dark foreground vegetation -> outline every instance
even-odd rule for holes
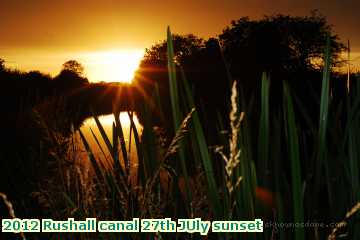
[[[168,30],[168,40],[148,48],[132,85],[99,83],[91,85],[84,76],[82,66],[74,61],[67,62],[59,75],[53,78],[38,72],[24,73],[8,69],[2,63],[0,69],[2,122],[1,173],[0,192],[4,192],[13,203],[17,217],[50,217],[56,219],[95,217],[99,219],[163,218],[170,217],[174,219],[200,217],[205,220],[252,220],[259,217],[265,221],[264,233],[210,234],[208,239],[325,239],[334,231],[330,239],[340,234],[346,239],[360,239],[357,208],[347,215],[345,227],[336,229],[334,223],[342,221],[350,210],[360,199],[359,157],[360,129],[360,90],[358,73],[346,74],[334,71],[345,64],[339,54],[346,49],[322,16],[315,13],[308,17],[272,16],[256,21],[245,18],[235,21],[217,37],[204,40],[192,35],[172,35]],[[94,117],[101,134],[97,139],[105,142],[104,156],[114,164],[112,169],[105,169],[79,128],[82,122],[90,116]],[[136,113],[143,127],[141,135],[132,119],[131,132],[137,148],[130,153],[125,143],[122,124],[119,117],[120,111],[128,111],[130,118]],[[90,173],[84,171],[78,163],[75,138],[81,139],[92,167]],[[162,239],[173,238],[175,234],[121,234],[123,239]],[[112,136],[106,136],[97,115],[114,114]],[[121,235],[83,234],[68,234],[59,236],[88,239],[112,239]],[[176,234],[181,239],[201,239],[198,234]],[[305,228],[283,223],[309,223]],[[133,168],[133,154],[137,156],[138,166]],[[7,209],[1,204],[1,214],[7,213]],[[49,238],[60,237],[53,233]]]

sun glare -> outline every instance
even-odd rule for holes
[[[132,81],[135,72],[139,65],[140,61],[143,56],[144,51],[135,49],[126,49],[124,50],[115,50],[94,52],[88,53],[83,56],[86,74],[90,81],[95,82],[124,82],[129,83]]]

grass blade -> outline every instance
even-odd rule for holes
[[[175,54],[174,56],[174,51],[171,31],[169,26],[167,32],[167,47],[168,63],[169,85],[171,104],[173,117],[174,129],[175,132],[179,128],[181,123],[180,100],[178,94],[178,83],[176,77],[176,68],[174,60]],[[188,203],[186,207],[188,208],[188,212],[190,212],[190,202],[192,198],[190,189],[189,180],[186,163],[185,154],[183,146],[181,146],[179,150],[179,154],[181,169],[185,180],[185,184]],[[182,142],[179,144],[182,145]]]
[[[205,172],[206,177],[208,185],[208,192],[211,204],[215,217],[220,218],[223,214],[222,204],[220,202],[219,194],[216,185],[212,163],[212,160],[205,137],[204,131],[200,121],[200,119],[197,111],[194,111],[192,120],[193,122],[193,127],[192,129],[195,133],[196,141],[198,145],[200,154]],[[191,108],[195,108],[195,103],[191,92],[190,87],[186,79],[182,69],[181,68],[184,78],[183,80],[185,92],[188,103]]]
[[[262,178],[261,184],[269,183],[267,177],[269,169],[268,163],[269,153],[269,94],[270,80],[266,73],[263,73],[262,76],[261,100],[261,107],[260,124],[259,128],[258,149],[258,160],[260,168],[260,175]]]
[[[289,152],[289,156],[291,163],[291,170],[292,190],[292,194],[294,214],[294,222],[299,223],[304,222],[304,209],[303,204],[302,185],[301,174],[300,157],[299,144],[296,124],[295,120],[295,116],[292,99],[287,85],[285,82],[284,88],[285,120],[286,132]],[[301,240],[305,239],[305,234],[303,228],[295,228],[295,240]]]
[[[118,113],[114,114],[115,123],[117,134],[117,135],[120,145],[124,162],[125,166],[125,171],[128,176],[129,173],[129,169],[130,164],[127,153],[125,141],[122,125]],[[129,146],[131,145],[131,141],[129,141]],[[131,130],[130,131],[131,133]]]
[[[104,176],[102,171],[96,159],[95,158],[93,153],[88,142],[80,129],[79,130],[80,136],[81,138],[86,151],[87,151],[88,155],[89,158],[95,171],[95,173],[97,177],[100,182],[104,180]]]

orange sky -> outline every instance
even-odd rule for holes
[[[323,14],[327,16],[330,23],[334,25],[334,29],[345,40],[349,38],[352,44],[352,49],[356,58],[360,49],[360,32],[357,25],[360,21],[360,16],[357,12],[360,8],[360,1],[340,0],[306,0],[302,1],[280,0],[226,0],[222,1],[206,0],[159,1],[137,0],[132,1],[110,0],[93,1],[89,0],[57,1],[45,0],[0,0],[0,57],[4,58],[11,65],[25,70],[36,69],[52,73],[58,71],[65,60],[77,57],[80,52],[102,51],[109,49],[142,49],[157,41],[164,39],[166,26],[170,25],[173,31],[179,33],[193,33],[202,37],[214,36],[220,33],[225,26],[229,24],[231,20],[244,16],[257,18],[267,14],[278,13],[304,15],[316,8]]]

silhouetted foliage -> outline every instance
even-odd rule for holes
[[[211,115],[218,111],[225,112],[228,106],[227,99],[225,95],[227,91],[228,83],[225,66],[221,56],[221,50],[217,40],[212,38],[206,41],[190,34],[191,35],[174,35],[173,40],[175,60],[181,67],[177,68],[179,80],[184,77],[194,86],[193,93],[199,107],[206,106],[211,106]],[[167,64],[167,42],[164,41],[153,46],[149,49],[146,49],[144,57],[140,64],[138,71],[136,73],[134,84],[144,91],[145,97],[148,101],[154,100],[153,97],[156,89],[158,89],[158,94],[161,100],[161,107],[165,112],[169,112],[170,105]],[[171,123],[171,115],[166,113],[166,121],[161,122]],[[157,105],[154,108],[155,113],[159,108]],[[221,95],[221,100],[215,96]],[[183,69],[185,75],[181,74]],[[142,116],[139,116],[141,122]]]
[[[68,91],[84,86],[89,83],[88,79],[84,77],[83,78],[84,72],[84,67],[78,62],[74,60],[69,60],[63,64],[63,67],[60,73],[54,78],[54,82],[56,90],[60,92],[60,93],[64,91]]]
[[[219,37],[222,45],[226,59],[229,64],[231,73],[234,79],[239,79],[247,100],[255,92],[259,92],[259,86],[258,81],[261,77],[262,72],[268,72],[274,81],[289,80],[295,89],[299,90],[306,85],[304,81],[311,79],[320,79],[310,77],[321,68],[323,55],[327,37],[330,37],[332,52],[332,62],[337,65],[341,62],[339,56],[340,52],[345,49],[343,44],[339,42],[338,36],[333,33],[331,27],[326,21],[326,19],[315,10],[310,16],[300,17],[281,15],[267,16],[260,20],[251,20],[247,17],[243,17],[236,21],[232,21],[231,26],[227,27]],[[280,92],[279,85],[282,84],[273,82],[273,89],[279,89],[275,92]],[[315,90],[319,88],[318,83],[310,82],[315,86]]]
[[[300,17],[281,15],[267,16],[259,20],[250,20],[247,16],[236,21],[232,21],[231,26],[225,28],[218,39],[212,38],[204,40],[192,35],[177,35],[173,37],[175,60],[183,67],[186,77],[193,87],[194,94],[199,106],[204,106],[211,120],[215,118],[214,112],[218,111],[223,117],[226,110],[229,88],[229,82],[235,79],[239,81],[242,102],[242,106],[250,106],[250,101],[255,109],[259,109],[260,92],[260,82],[262,73],[267,72],[272,80],[271,87],[271,104],[273,109],[282,106],[282,81],[289,81],[295,95],[305,102],[308,107],[314,109],[314,119],[317,115],[317,104],[321,86],[321,74],[322,60],[327,36],[330,36],[332,51],[332,61],[335,66],[341,64],[340,53],[345,48],[326,21],[325,17],[314,11],[310,16]],[[168,92],[167,77],[167,42],[163,41],[147,49],[137,74],[135,83],[145,90],[146,95],[151,95],[154,91],[156,83],[161,92],[160,97],[167,97]],[[311,92],[311,97],[306,96],[301,92]],[[179,71],[178,76],[182,76]]]
[[[80,64],[82,63],[80,63],[75,60],[70,60],[68,61],[63,64],[63,69],[61,70],[65,70],[73,72],[81,76],[84,74],[84,67]]]
[[[0,71],[3,71],[5,68],[5,60],[0,58]]]
[[[231,26],[227,27],[219,37],[223,47],[226,57],[234,67],[238,66],[253,65],[257,67],[260,72],[269,71],[280,68],[287,71],[295,71],[305,69],[317,69],[322,62],[322,57],[324,52],[327,36],[329,35],[331,39],[332,57],[334,63],[338,63],[339,57],[339,53],[344,49],[344,45],[339,42],[338,36],[332,33],[331,26],[327,24],[325,17],[314,11],[311,16],[297,17],[282,15],[267,16],[263,19],[259,20],[251,20],[247,17],[240,18],[239,20],[231,22]]]
[[[54,79],[49,75],[36,71],[24,72],[7,68],[4,61],[0,59],[0,106],[2,113],[0,128],[2,135],[0,147],[0,192],[5,192],[12,201],[18,211],[20,216],[40,216],[41,212],[30,193],[38,188],[38,184],[46,174],[51,174],[48,167],[51,165],[48,161],[53,161],[54,157],[50,154],[55,145],[51,141],[53,136],[48,136],[49,128],[56,131],[69,130],[72,123],[77,123],[77,119],[85,119],[85,117],[71,116],[62,103],[68,98],[69,90],[75,91],[88,83],[87,79],[79,75],[79,71],[67,67]],[[46,114],[53,117],[47,119]],[[62,148],[66,148],[65,144]]]
[[[240,110],[246,113],[246,126],[249,136],[251,149],[257,149],[259,134],[259,124],[261,108],[261,77],[263,72],[267,72],[270,77],[269,111],[272,117],[269,121],[270,128],[279,122],[284,115],[283,83],[287,80],[294,103],[294,109],[300,129],[307,129],[318,124],[319,120],[319,102],[321,89],[322,73],[321,65],[327,37],[330,35],[333,65],[341,64],[340,53],[344,47],[323,17],[315,13],[309,17],[297,17],[278,15],[264,18],[260,20],[251,20],[247,18],[241,18],[225,29],[218,39],[212,38],[205,40],[200,39],[192,35],[180,36],[176,34],[173,38],[175,60],[181,66],[177,66],[177,77],[181,82],[182,76],[181,67],[184,71],[185,78],[191,84],[197,110],[202,112],[201,117],[207,140],[210,145],[218,145],[220,140],[215,131],[220,128],[229,129],[226,125],[220,126],[219,120],[223,123],[228,123],[230,82],[237,79],[240,96]],[[172,123],[172,119],[169,93],[167,61],[167,42],[163,41],[147,49],[136,75],[135,82],[138,88],[143,90],[147,102],[156,102],[155,94],[158,88],[161,100],[159,105],[154,103],[153,111],[156,115],[160,107],[165,115],[160,117],[159,125],[169,129]],[[286,152],[281,152],[282,159],[277,159],[281,164],[281,171],[288,180],[291,167]],[[272,185],[272,166],[263,172],[259,170],[261,177],[260,184],[264,184],[268,180],[266,185]],[[309,131],[303,131],[301,137],[306,147],[313,144],[314,138]],[[257,167],[261,164],[260,154],[255,151],[250,153]],[[287,142],[285,134],[278,137],[278,141],[284,146]],[[332,78],[332,84],[343,85],[345,81]],[[144,116],[138,115],[140,122]],[[302,164],[312,164],[303,160]],[[187,109],[183,106],[179,109]],[[215,166],[214,169],[221,169]]]
[[[173,38],[174,48],[174,52],[176,56],[176,60],[180,63],[188,57],[192,56],[201,50],[204,46],[204,39],[199,38],[192,34],[186,35],[174,35]],[[144,63],[149,62],[149,63],[160,62],[167,62],[167,48],[166,41],[161,42],[161,43],[154,45],[150,48],[145,50],[145,54],[144,58],[142,62]]]

